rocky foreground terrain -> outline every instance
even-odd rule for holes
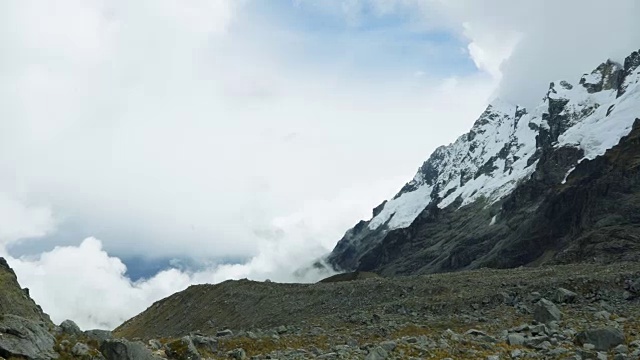
[[[382,278],[372,274],[337,276],[318,284],[283,284],[243,280],[226,282],[216,285],[197,285],[160,301],[113,331],[94,330],[82,331],[70,320],[56,326],[39,309],[24,290],[9,306],[3,296],[0,320],[0,359],[105,359],[110,360],[143,359],[555,359],[640,359],[640,263],[622,263],[612,265],[586,264],[504,270],[483,269],[453,273],[393,278]],[[4,296],[17,287],[14,274],[6,265],[0,268]],[[19,315],[10,314],[15,309],[32,309]]]

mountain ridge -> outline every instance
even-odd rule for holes
[[[634,120],[640,116],[640,53],[635,51],[625,59],[624,65],[610,60],[604,62],[591,72],[583,74],[574,85],[566,81],[552,81],[541,103],[531,111],[499,100],[493,101],[475,122],[470,131],[449,145],[438,147],[419,169],[416,175],[391,199],[376,207],[370,220],[360,222],[346,233],[326,259],[335,269],[345,271],[376,271],[388,275],[446,271],[476,267],[485,261],[477,261],[492,249],[478,249],[495,246],[497,241],[488,241],[485,237],[507,238],[519,225],[511,223],[506,231],[487,229],[503,218],[513,217],[508,212],[534,213],[544,199],[545,188],[564,184],[579,163],[602,156],[631,132]],[[464,260],[451,260],[449,265],[433,265],[433,256],[424,254],[426,249],[456,258],[461,243],[478,250],[478,256],[465,250]],[[448,213],[449,228],[471,222],[477,230],[467,229],[476,241],[463,234],[452,233],[450,229],[437,229],[435,216]],[[531,182],[538,182],[538,195],[527,204],[521,202],[515,208],[513,198],[519,197],[517,189]],[[415,243],[405,255],[415,258],[415,251],[426,256],[416,258],[410,266],[394,266],[403,261],[401,251],[390,248],[399,245],[398,241]],[[511,260],[502,262],[518,266],[527,262]],[[486,215],[480,220],[474,212]],[[423,219],[432,217],[426,226]],[[459,210],[466,214],[452,214]]]

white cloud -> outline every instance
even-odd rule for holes
[[[43,236],[55,229],[55,223],[50,208],[43,206],[30,206],[26,205],[21,201],[6,193],[0,193],[0,219],[2,219],[2,226],[0,226],[0,256],[4,251],[5,245],[26,238]]]
[[[454,29],[458,23],[463,25],[459,31],[470,41],[469,50],[479,67],[494,74],[499,73],[503,76],[497,94],[509,101],[531,107],[539,102],[544,95],[551,81],[564,79],[575,82],[583,72],[589,72],[608,58],[621,61],[633,51],[640,48],[640,23],[636,20],[640,10],[640,3],[634,0],[616,0],[607,2],[571,0],[561,2],[550,0],[521,1],[495,0],[481,1],[443,0],[439,2],[440,9],[450,20],[449,24]]]

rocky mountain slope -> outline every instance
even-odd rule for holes
[[[513,267],[526,264],[634,260],[640,259],[640,194],[640,180],[638,176],[640,119],[640,52],[634,52],[621,64],[609,60],[572,84],[566,81],[552,82],[540,105],[530,111],[498,100],[491,104],[475,123],[470,132],[460,137],[452,144],[438,148],[394,198],[374,208],[372,220],[361,222],[347,232],[328,257],[328,262],[339,270],[371,271],[387,275],[428,273],[483,267]]]
[[[19,284],[15,272],[9,266],[4,258],[0,258],[0,316],[5,315],[15,315],[30,320],[52,325],[51,321],[48,315],[44,313],[40,307],[30,297],[28,289],[22,289]]]
[[[144,339],[151,346],[163,348],[170,353],[181,344],[189,359],[427,359],[589,359],[594,358],[638,359],[640,355],[640,264],[635,262],[610,265],[577,264],[504,270],[487,269],[440,274],[387,278],[371,276],[346,276],[315,284],[282,284],[241,280],[212,285],[196,285],[155,303],[145,311],[114,330],[115,336]]]

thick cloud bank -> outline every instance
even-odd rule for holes
[[[58,247],[33,259],[17,259],[9,258],[9,262],[19,276],[19,282],[28,285],[31,294],[44,309],[51,315],[54,322],[59,323],[66,319],[74,319],[83,329],[98,328],[112,329],[145,309],[154,302],[194,284],[205,283],[215,283],[230,279],[247,278],[262,279],[266,274],[274,275],[276,280],[289,280],[293,278],[287,264],[275,265],[271,259],[284,256],[286,261],[290,261],[296,255],[287,253],[287,249],[266,249],[249,263],[242,265],[221,265],[195,272],[187,272],[174,269],[165,270],[148,279],[133,282],[125,276],[126,267],[118,258],[109,256],[102,248],[101,242],[94,238],[87,238],[78,246]],[[328,276],[328,273],[315,272],[296,279],[302,282],[317,280],[317,276]],[[269,262],[270,267],[266,268],[261,263]]]

